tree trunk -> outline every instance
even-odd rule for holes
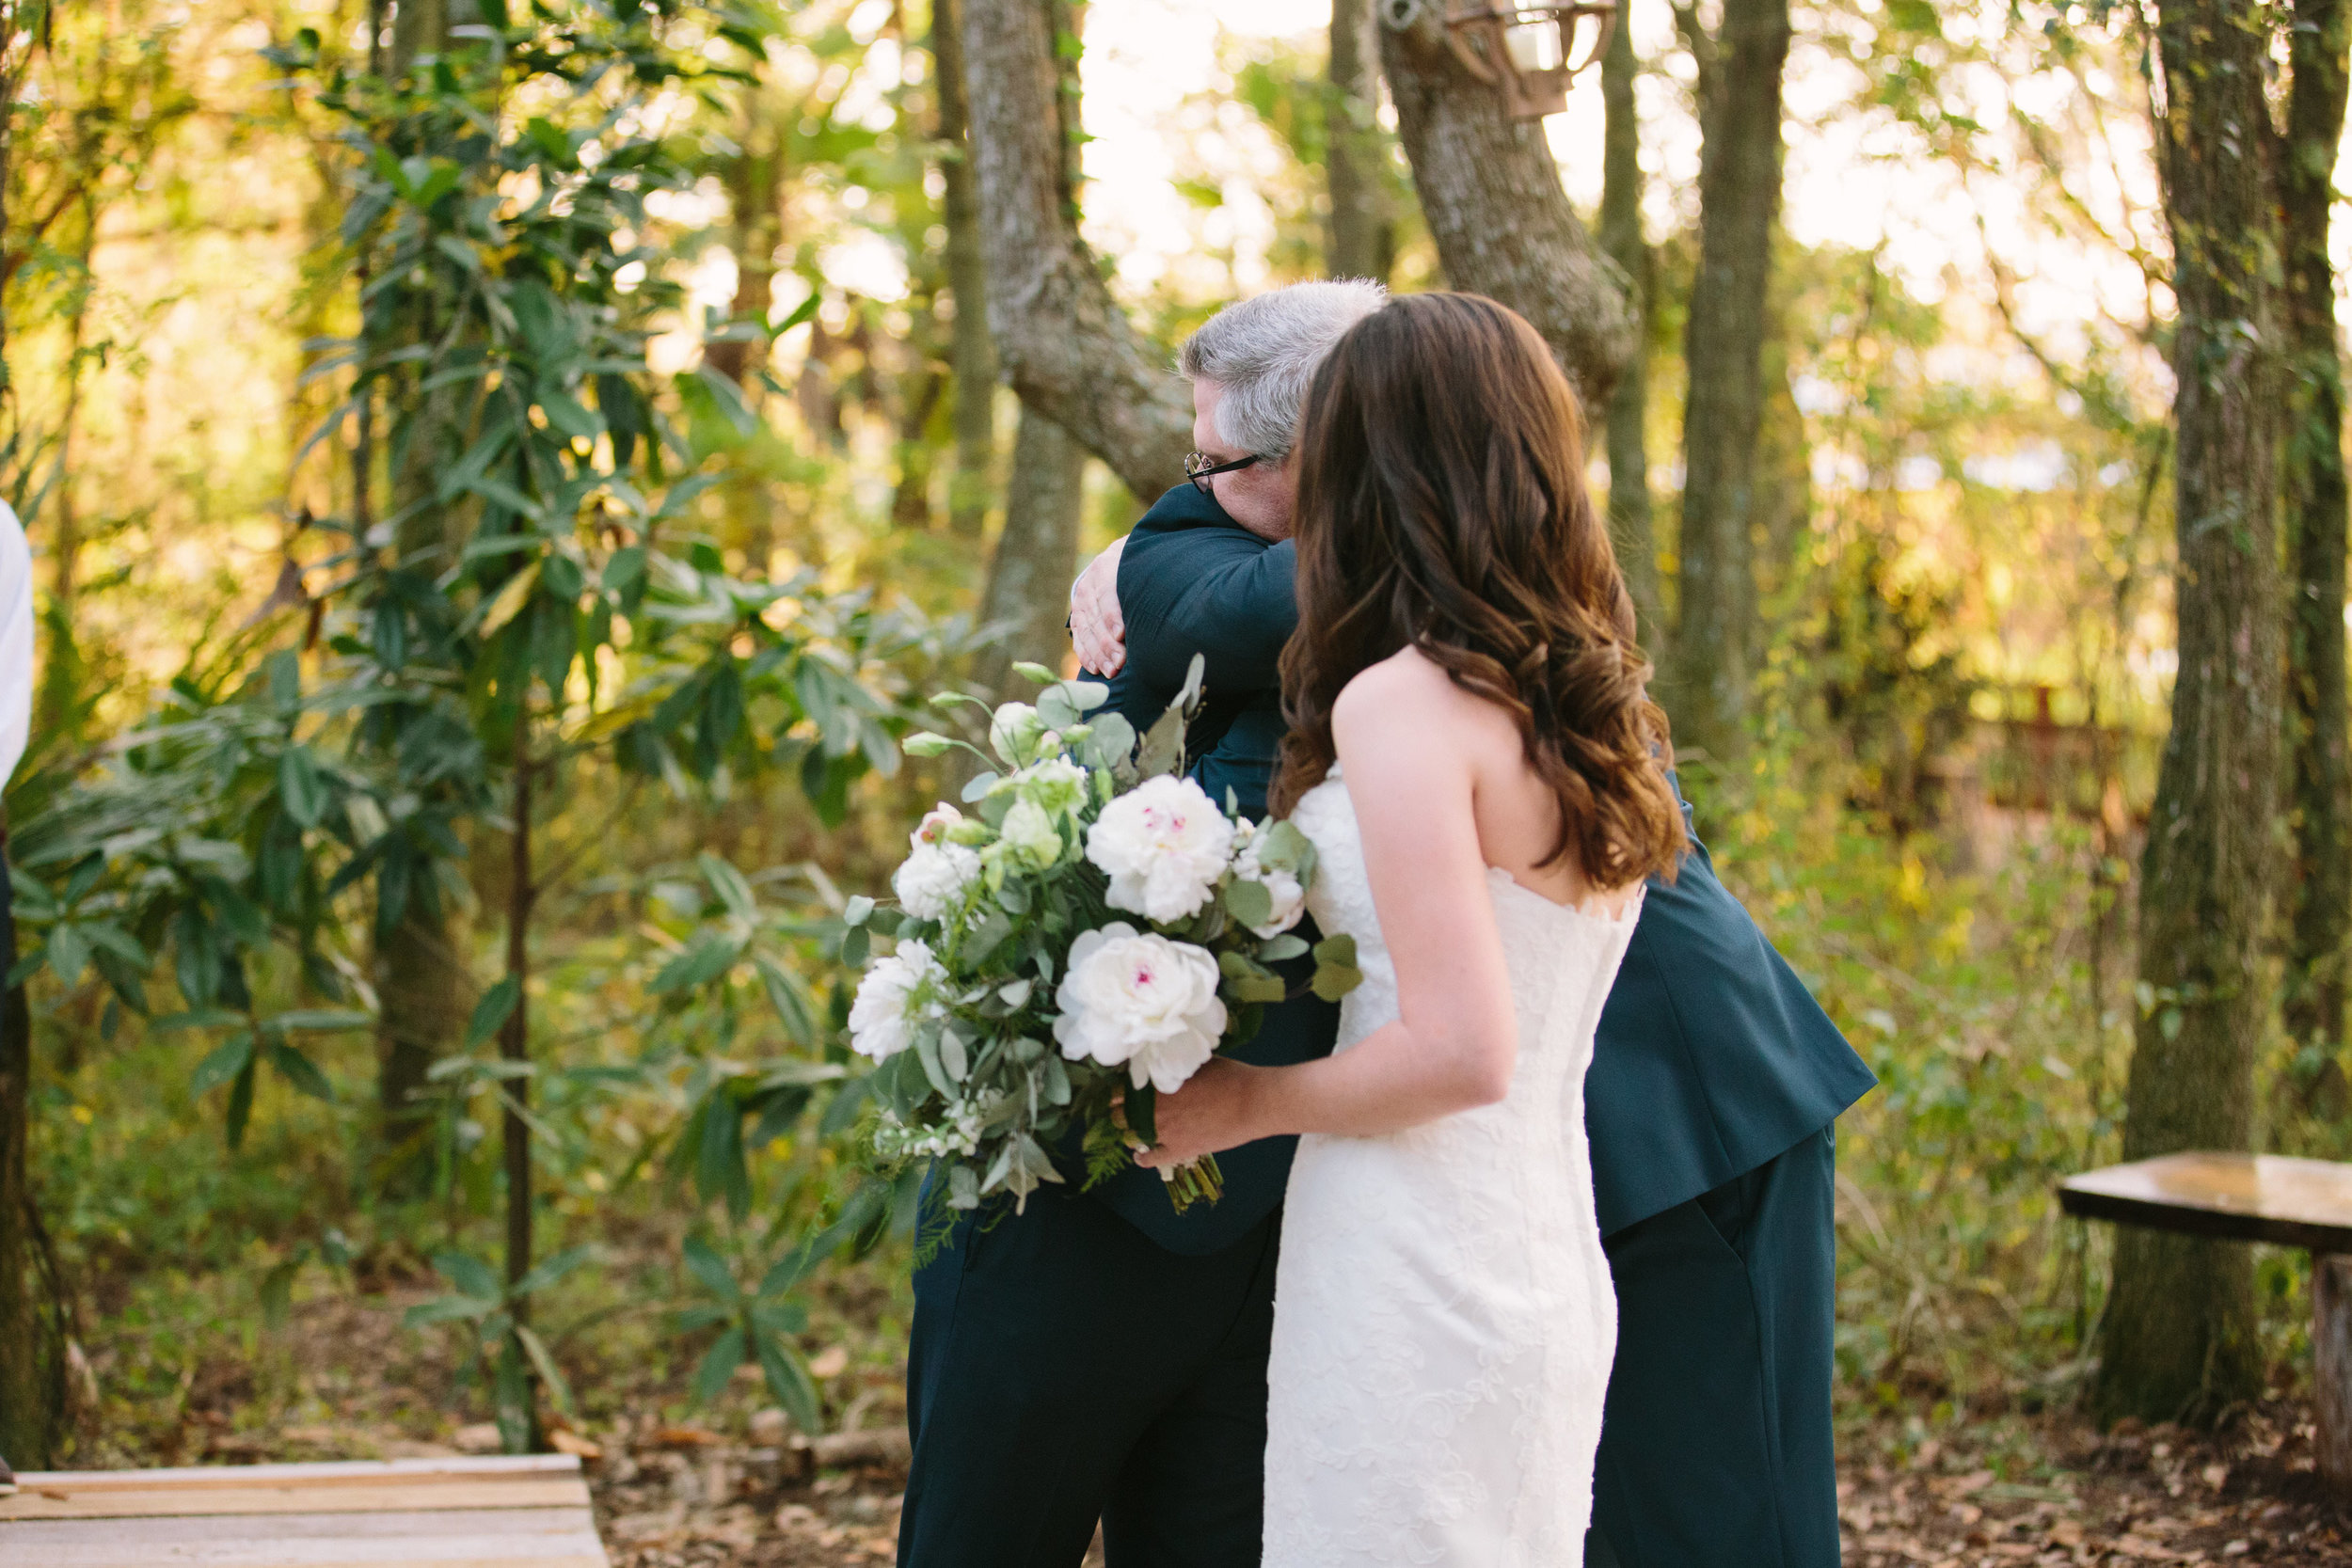
[[[1748,655],[1756,613],[1751,535],[1756,517],[1756,450],[1762,405],[1761,360],[1766,332],[1766,293],[1782,169],[1782,75],[1790,38],[1789,0],[1724,0],[1722,24],[1702,71],[1701,251],[1686,327],[1685,476],[1677,546],[1679,608],[1670,694],[1678,736],[1720,761],[1739,752],[1746,701]]]
[[[1061,115],[1054,15],[1045,0],[962,0],[962,29],[974,171],[978,194],[989,325],[1007,374],[1023,398],[1104,460],[1137,497],[1152,498],[1181,480],[1192,422],[1189,397],[1158,351],[1139,336],[1113,298],[1077,229]]]
[[[2267,1009],[2259,963],[2279,772],[2282,658],[2277,525],[2280,375],[2279,304],[2267,270],[2280,251],[2265,87],[2270,17],[2250,0],[2165,0],[2158,16],[2157,145],[2174,261],[2178,323],[2173,340],[2178,674],[2143,863],[2139,910],[2141,983],[2154,1000],[2139,1016],[2128,1085],[2123,1154],[2134,1160],[2188,1148],[2246,1150],[2252,1132],[2252,1055]],[[2248,1247],[2123,1227],[2117,1236],[2095,1403],[2101,1417],[2211,1421],[2261,1390],[2262,1361]]]
[[[994,432],[993,407],[998,368],[987,314],[987,275],[979,205],[968,132],[970,119],[961,33],[961,0],[933,0],[931,46],[937,81],[939,165],[943,179],[948,282],[955,310],[951,344],[955,448],[949,489],[950,530],[961,538],[978,539],[993,497]]]
[[[0,1458],[23,1470],[50,1467],[55,1436],[43,1367],[28,1173],[29,1083],[32,1068],[29,1010],[23,987],[0,987]],[[0,976],[5,974],[18,958],[9,907],[5,823],[0,821]]]
[[[7,888],[5,807],[0,805],[0,1458],[22,1468],[46,1467],[53,1458],[54,1413],[43,1387],[29,1175],[29,1083],[32,1068],[29,1007],[24,989],[4,984],[17,958]],[[0,198],[5,198],[13,153],[13,108],[24,97],[33,41],[42,24],[46,4],[0,0]],[[0,396],[8,396],[12,384],[6,374],[6,311],[0,309]],[[5,253],[10,214],[0,198],[0,253]]]
[[[1636,322],[1635,341],[1606,408],[1606,448],[1610,475],[1608,519],[1618,563],[1635,602],[1640,639],[1655,661],[1663,659],[1666,637],[1649,489],[1645,435],[1647,330],[1653,261],[1643,234],[1640,206],[1642,191],[1635,90],[1638,69],[1628,26],[1615,26],[1600,70],[1606,117],[1603,148],[1603,182],[1597,240],[1629,281],[1629,302]]]
[[[536,892],[532,847],[534,769],[530,755],[529,683],[517,694],[514,738],[514,767],[506,974],[516,986],[516,1001],[501,1033],[501,1060],[517,1069],[530,1067],[529,936]],[[532,1264],[534,1219],[530,1125],[526,1118],[531,1081],[527,1072],[503,1080],[502,1151],[505,1179],[505,1281],[510,1290],[529,1273]],[[523,1431],[503,1433],[510,1451],[538,1451],[545,1447],[538,1418],[536,1374],[527,1370]],[[509,1303],[516,1323],[528,1325],[531,1304],[527,1297],[515,1297]],[[511,1343],[504,1354],[515,1355]]]
[[[1604,408],[1637,343],[1637,323],[1622,272],[1594,243],[1569,204],[1541,123],[1505,119],[1498,89],[1476,79],[1449,48],[1439,21],[1427,15],[1404,31],[1382,27],[1382,63],[1397,109],[1400,135],[1412,168],[1419,198],[1450,287],[1490,295],[1526,317],[1549,341],[1588,411]]]
[[[1003,623],[1005,633],[981,652],[974,672],[978,686],[1001,699],[1016,696],[1009,668],[1016,660],[1029,660],[1058,669],[1069,644],[1064,626],[1066,594],[1076,570],[1088,454],[1084,447],[1049,420],[1025,405],[1018,426],[1004,524],[995,551],[979,615],[982,625]]]
[[[1378,88],[1377,45],[1372,32],[1372,9],[1366,0],[1333,0],[1329,34],[1328,77],[1325,109],[1327,185],[1330,210],[1327,265],[1329,276],[1387,281],[1394,263],[1395,226],[1382,168],[1386,154],[1376,115]]]
[[[2352,831],[2347,824],[2346,568],[2346,481],[2343,450],[2344,388],[2334,309],[2335,281],[2328,249],[2333,171],[2344,120],[2352,17],[2342,0],[2299,0],[2294,9],[2288,138],[2280,165],[2291,350],[2296,358],[2284,484],[2289,542],[2288,710],[2293,750],[2290,771],[2296,860],[2283,1012],[2289,1035],[2318,1058],[2312,1068],[2338,1076],[2345,1020],[2344,948],[2352,918]]]
[[[373,979],[379,997],[377,1101],[382,1189],[388,1197],[413,1197],[423,1193],[431,1169],[423,1145],[431,1131],[431,1110],[423,1101],[431,1067],[461,1038],[472,1000],[460,931],[445,899],[411,888],[399,923],[375,942]],[[400,518],[393,546],[399,561],[437,573],[454,561],[468,531],[469,514],[460,507],[418,503],[437,493],[440,475],[465,451],[469,416],[463,386],[455,384],[414,396],[392,453],[390,515]],[[478,19],[475,0],[425,0],[400,6],[393,16],[389,71],[395,78],[447,46],[452,26]],[[406,341],[428,345],[437,338],[438,324],[427,318],[409,324]]]

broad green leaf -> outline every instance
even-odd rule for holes
[[[745,922],[756,921],[758,911],[755,898],[748,881],[737,868],[720,857],[707,851],[697,854],[697,863],[708,882],[731,913]]]
[[[698,1403],[709,1403],[724,1390],[736,1368],[745,1361],[745,1330],[739,1324],[728,1329],[713,1343],[701,1364],[694,1383],[694,1398]]]
[[[538,404],[552,427],[570,438],[592,440],[605,432],[605,422],[601,418],[565,392],[550,388],[540,393]]]
[[[469,1053],[477,1049],[503,1027],[516,1006],[520,993],[517,979],[510,974],[501,979],[483,994],[472,1010],[462,1048]]]
[[[594,1243],[584,1243],[564,1250],[543,1260],[524,1275],[509,1293],[517,1299],[544,1290],[596,1256],[597,1249]]]
[[[691,1273],[713,1294],[730,1302],[741,1300],[742,1291],[726,1261],[701,1237],[690,1237],[683,1245],[683,1259]]]
[[[193,1096],[200,1097],[228,1083],[248,1069],[254,1053],[254,1038],[248,1031],[241,1031],[207,1055],[190,1076],[190,1091]]]
[[[487,605],[477,628],[478,635],[486,640],[514,619],[529,600],[540,576],[541,562],[534,561],[518,571],[504,583]]]
[[[744,943],[723,932],[707,928],[698,932],[687,950],[672,959],[657,974],[648,990],[658,995],[698,987],[727,972],[741,956]]]
[[[1274,912],[1271,892],[1261,882],[1236,878],[1227,883],[1223,890],[1223,901],[1228,911],[1238,924],[1252,929],[1272,923]]]
[[[228,1147],[233,1151],[240,1147],[249,1121],[257,1078],[255,1064],[249,1058],[231,1082],[225,1120],[225,1132]]]
[[[498,1275],[486,1263],[467,1254],[451,1251],[435,1254],[431,1259],[432,1266],[466,1296],[495,1305],[503,1299],[504,1293]]]
[[[804,1433],[822,1431],[822,1413],[818,1392],[798,1349],[777,1335],[760,1332],[756,1341],[757,1355],[771,1393]]]
[[[788,1035],[796,1044],[810,1045],[817,1042],[818,1031],[812,1008],[800,983],[767,958],[755,958],[755,966],[768,998]]]
[[[573,1415],[574,1405],[569,1386],[544,1343],[529,1326],[517,1323],[513,1331],[537,1371],[558,1410],[567,1417]]]
[[[89,944],[80,928],[74,925],[62,923],[51,928],[46,946],[48,965],[62,985],[71,988],[78,983],[89,960]]]
[[[410,1307],[403,1317],[404,1327],[412,1329],[457,1320],[478,1320],[496,1308],[496,1303],[453,1293]]]
[[[155,1032],[167,1033],[191,1028],[213,1028],[243,1023],[244,1015],[223,1009],[209,1008],[190,1010],[160,1017],[151,1022],[150,1028]]]
[[[376,1020],[367,1012],[346,1009],[293,1009],[274,1015],[265,1021],[264,1028],[280,1032],[310,1031],[317,1032],[340,1032],[373,1028]]]
[[[272,1040],[266,1048],[272,1067],[300,1092],[320,1100],[331,1101],[334,1098],[332,1085],[319,1068],[298,1050],[281,1040]]]
[[[289,816],[303,829],[315,828],[324,816],[327,804],[326,784],[316,762],[306,745],[289,744],[281,754],[278,772],[279,796]]]

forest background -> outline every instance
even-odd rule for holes
[[[0,1066],[0,1449],[22,1467],[313,1451],[360,1424],[423,1443],[486,1420],[516,1449],[594,1432],[628,1409],[739,1425],[770,1405],[810,1435],[892,1422],[914,1192],[867,1171],[853,1138],[863,1082],[841,1039],[850,897],[880,893],[915,814],[960,781],[898,749],[942,687],[1018,694],[1015,657],[1061,664],[1068,580],[1174,479],[1166,390],[1088,399],[1089,377],[1132,385],[1229,299],[1327,272],[1438,287],[1459,214],[1495,195],[1406,156],[1418,114],[1379,70],[1415,69],[1361,2],[964,0],[980,22],[1027,7],[1054,41],[1044,198],[1015,211],[980,139],[1021,107],[994,45],[963,54],[952,2],[13,0],[6,40],[4,486],[34,543],[41,630],[34,750],[6,796],[30,1061]],[[1717,863],[1882,1080],[1840,1128],[1840,1399],[1900,1457],[1954,1423],[2073,1404],[2094,1368],[2112,1267],[2106,1239],[2057,1214],[2055,1180],[2122,1153],[2135,1047],[2187,1051],[2175,1084],[2231,1086],[2243,1148],[2351,1156],[2339,963],[2344,679],[2340,431],[2332,596],[2291,525],[2258,623],[2289,718],[2253,832],[2279,898],[2242,918],[2244,984],[2167,976],[2139,946],[2142,860],[2177,684],[2174,397],[2183,317],[2157,128],[2197,108],[2156,67],[2165,16],[2123,8],[1732,0],[1629,7],[1618,45],[1541,132],[1568,199],[1528,219],[1622,312],[1622,354],[1565,354],[1594,405],[1594,458]],[[2308,1378],[2307,1265],[2296,1252],[2224,1253],[2189,1330],[2233,1346],[2221,1370],[2102,1394],[2104,1412],[2211,1420]],[[2252,55],[2283,149],[2273,191],[2332,306],[2343,26],[2302,7]],[[1025,240],[1076,304],[1073,368],[976,305]],[[364,1306],[390,1323],[359,1366],[295,1354],[296,1330]],[[2331,308],[2325,352],[2246,383],[2301,411],[2337,376]],[[2275,430],[2288,491],[2315,472],[2307,425]],[[2332,79],[2334,120],[2289,114]]]

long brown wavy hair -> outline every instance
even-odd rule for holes
[[[1585,487],[1581,420],[1576,397],[1538,334],[1518,314],[1484,295],[1433,292],[1396,298],[1349,329],[1325,358],[1308,394],[1300,429],[1296,531],[1299,624],[1280,660],[1288,734],[1273,795],[1275,810],[1286,811],[1333,766],[1332,705],[1354,674],[1410,645],[1442,667],[1461,689],[1502,705],[1517,721],[1528,761],[1559,799],[1560,832],[1546,865],[1575,853],[1586,877],[1605,887],[1675,870],[1685,845],[1679,807],[1664,777],[1669,726],[1645,689],[1651,668],[1636,648],[1632,604]]]

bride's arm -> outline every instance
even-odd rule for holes
[[[1359,821],[1371,886],[1387,946],[1397,968],[1401,1017],[1347,1051],[1324,1060],[1283,1068],[1255,1068],[1216,1057],[1177,1094],[1159,1096],[1154,1116],[1160,1142],[1139,1164],[1167,1166],[1270,1135],[1305,1132],[1366,1135],[1389,1132],[1499,1101],[1509,1089],[1518,1044],[1512,995],[1473,812],[1474,749],[1490,738],[1463,720],[1462,696],[1434,665],[1410,655],[1377,665],[1353,680],[1334,707],[1334,738]]]

